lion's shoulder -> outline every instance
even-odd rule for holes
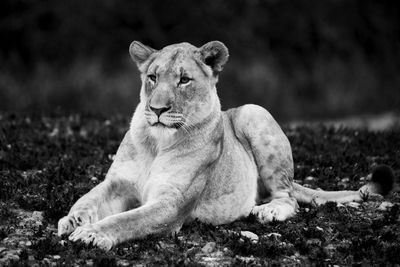
[[[224,112],[228,117],[232,123],[233,127],[237,130],[243,130],[250,127],[258,127],[266,125],[273,131],[276,127],[280,128],[276,121],[268,111],[264,108],[258,105],[254,104],[247,104],[242,106],[230,109]]]

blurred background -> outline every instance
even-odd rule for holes
[[[83,0],[54,1],[20,0],[1,0],[0,5],[0,111],[13,112],[53,112],[101,114],[131,114],[139,100],[140,80],[135,66],[130,60],[128,47],[134,39],[158,49],[169,44],[186,41],[198,46],[212,40],[219,40],[225,43],[230,51],[230,59],[221,75],[218,87],[223,109],[249,103],[264,105],[279,121],[330,119],[366,114],[398,113],[400,105],[400,6],[397,1],[340,0],[242,0],[164,1]]]

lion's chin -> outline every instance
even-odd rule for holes
[[[177,131],[178,130],[174,127],[166,126],[165,124],[161,123],[158,122],[149,127],[151,136],[152,136],[156,139],[159,144],[166,145],[172,142],[174,138],[174,136]]]

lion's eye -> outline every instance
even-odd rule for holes
[[[153,82],[156,82],[156,78],[157,79],[155,75],[151,74],[147,76],[149,77],[148,78]]]
[[[183,76],[185,77],[181,77],[179,83],[181,84],[185,84],[189,83],[191,79],[187,77]]]

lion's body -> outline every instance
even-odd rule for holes
[[[134,41],[131,46],[131,55],[138,65],[142,79],[141,101],[134,114],[130,128],[119,148],[105,180],[76,202],[67,216],[59,221],[59,234],[72,233],[69,239],[83,241],[107,249],[127,240],[144,237],[149,234],[177,231],[186,222],[194,219],[213,224],[222,224],[231,222],[252,213],[261,221],[284,220],[294,215],[297,208],[297,201],[322,203],[333,200],[338,202],[361,201],[359,191],[326,192],[307,189],[293,183],[293,163],[290,143],[278,124],[264,108],[254,105],[248,105],[222,112],[215,86],[220,72],[228,57],[226,46],[218,42],[211,42],[200,48],[185,43],[169,46],[158,52]]]

